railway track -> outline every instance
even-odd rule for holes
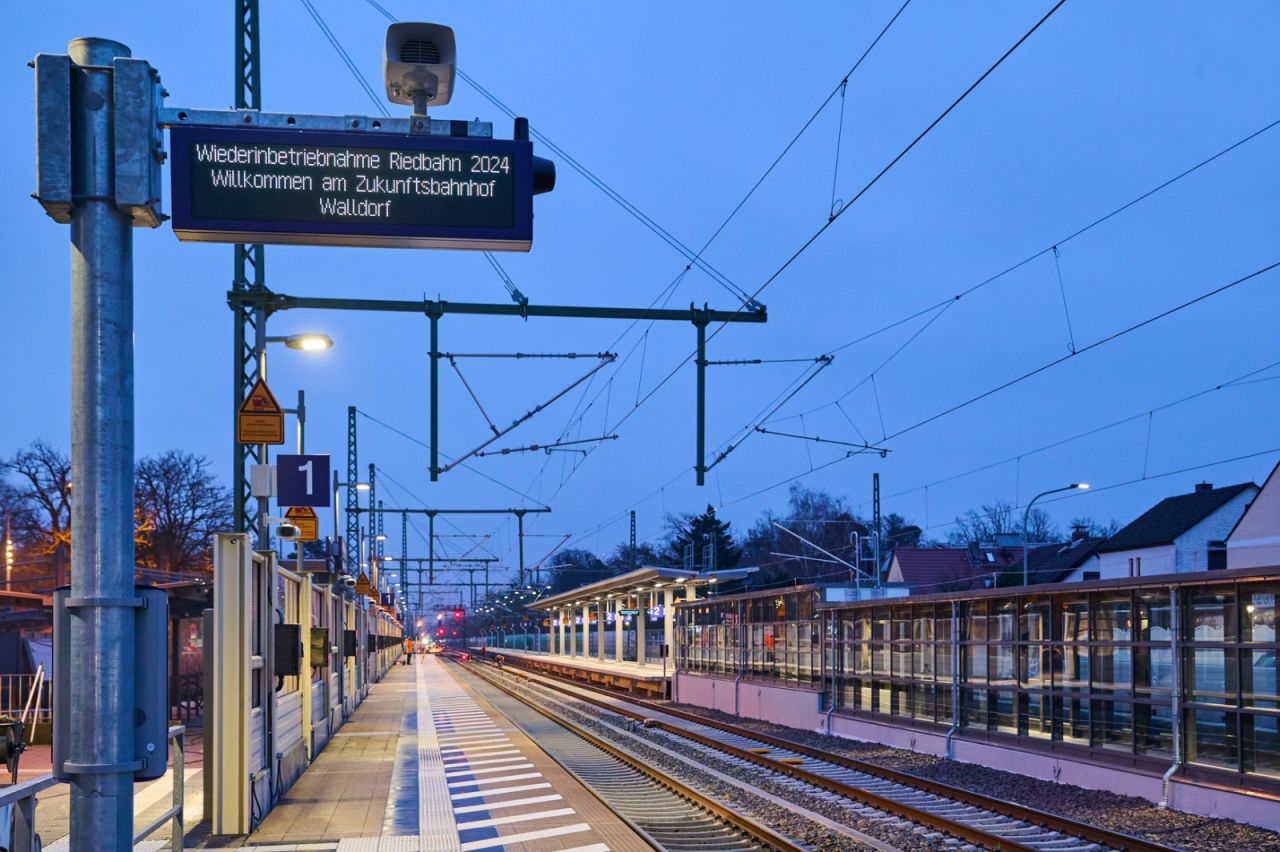
[[[592,686],[568,682],[545,675],[520,673],[521,678],[540,689],[614,713],[687,742],[688,747],[708,756],[716,756],[747,771],[759,766],[799,787],[819,790],[918,824],[982,848],[1071,852],[1106,849],[1128,852],[1170,852],[1171,847],[1005,801],[844,756],[834,755],[794,742]]]
[[[712,849],[727,852],[805,852],[808,848],[740,814],[643,761],[588,730],[486,677],[480,678],[521,704],[520,708],[500,707],[550,756],[655,848],[667,852],[707,852]]]

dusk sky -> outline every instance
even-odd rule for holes
[[[1078,230],[1280,119],[1280,7],[1273,3],[1111,3],[1071,0],[778,276],[774,275],[827,220],[833,198],[850,200],[1053,5],[1048,2],[951,3],[913,0],[849,80],[844,100],[837,94],[703,256],[735,285],[768,305],[767,325],[731,325],[712,339],[710,359],[836,359],[778,411],[766,428],[850,442],[885,441],[887,459],[785,437],[753,434],[694,487],[694,368],[687,364],[620,423],[693,349],[691,324],[446,317],[440,345],[451,352],[618,353],[618,360],[493,447],[619,434],[586,455],[529,453],[478,459],[429,483],[425,447],[362,416],[358,459],[394,478],[381,493],[389,506],[502,507],[550,503],[554,513],[528,522],[530,563],[570,533],[570,545],[606,552],[627,537],[626,511],[636,509],[641,540],[660,539],[666,514],[714,505],[741,531],[765,509],[784,507],[789,480],[832,492],[869,514],[872,472],[880,472],[885,505],[944,539],[956,515],[999,497],[1020,505],[1039,491],[1085,480],[1094,491],[1045,506],[1061,525],[1080,514],[1125,523],[1160,499],[1195,486],[1263,480],[1279,458],[1280,268],[1260,275],[927,423],[923,422],[1052,361],[1280,261],[1280,127],[1273,128],[1073,239]],[[398,19],[442,22],[456,29],[460,67],[664,229],[696,250],[704,244],[899,9],[902,3],[384,3]],[[14,8],[0,91],[15,117],[0,172],[10,269],[6,303],[7,416],[0,420],[0,452],[7,456],[39,436],[69,450],[68,228],[50,221],[35,202],[33,57],[85,34],[119,39],[161,71],[171,106],[225,108],[234,99],[233,18],[230,3],[48,1]],[[180,243],[168,227],[135,231],[137,449],[140,456],[178,446],[206,456],[229,483],[232,464],[231,246]],[[738,308],[740,299],[673,249],[560,159],[556,191],[537,198],[534,249],[498,258],[533,304]],[[271,347],[269,384],[284,403],[307,390],[309,450],[343,461],[349,404],[420,441],[428,440],[426,317],[292,311],[274,316],[271,335],[322,330],[336,345],[318,356]],[[478,252],[268,246],[267,286],[291,294],[509,303],[501,281]],[[380,115],[300,1],[263,3],[263,109],[282,112]],[[708,462],[814,367],[800,362],[709,368]],[[463,362],[467,380],[500,426],[541,404],[592,366],[581,360]],[[392,116],[409,111],[381,100],[384,16],[361,0],[312,0]],[[443,363],[441,450],[455,457],[484,441],[488,426],[454,373]],[[434,117],[489,120],[508,139],[512,122],[459,78],[453,100]],[[494,533],[485,547],[512,565],[515,523],[479,518],[440,532]],[[956,301],[950,299],[1038,252],[1037,258]],[[1127,418],[1132,420],[1041,452],[1032,451]],[[1203,390],[1197,399],[1146,414]]]

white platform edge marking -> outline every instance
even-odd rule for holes
[[[509,835],[466,843],[461,845],[461,852],[478,852],[478,850],[503,848],[507,844],[513,844],[592,830],[588,823],[577,823],[556,828]]]
[[[418,665],[416,669],[417,703],[417,727],[419,774],[419,852],[460,852],[461,846],[449,791],[444,773],[444,767],[434,725],[431,721],[431,701],[426,682],[426,665]],[[432,660],[434,673],[440,674],[438,662]]]

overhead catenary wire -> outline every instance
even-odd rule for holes
[[[833,356],[822,356],[806,371],[807,375],[800,381],[764,414],[756,418],[754,422],[744,428],[737,439],[732,441],[719,453],[711,464],[704,468],[708,471],[713,469],[738,448],[755,432],[755,427],[766,420],[774,413],[792,399],[834,361]]]
[[[1015,377],[886,436],[886,441],[902,436],[1042,373],[1070,360],[1121,338],[1266,274],[1280,266],[1280,262],[1274,262],[1228,282],[1094,341],[1076,350],[1040,365]]]
[[[1134,332],[1265,274],[1280,266],[1280,262],[1275,262],[1206,292],[1097,340],[1071,353],[1051,360],[1002,383],[925,418],[884,437],[885,443],[916,430],[1027,380],[1086,353],[1126,336]],[[813,469],[799,473],[734,500],[724,505],[732,505],[803,478],[815,472],[828,468],[865,452],[853,450]]]
[[[1096,494],[1142,484],[1156,480],[1200,471],[1215,467],[1246,461],[1271,455],[1280,455],[1280,447],[1275,447],[1270,449],[1255,451],[1203,463],[1199,463],[1140,477],[1099,485],[1091,485],[1089,489],[1079,489],[1039,501],[1039,505],[1056,503],[1066,500],[1072,500]],[[921,527],[922,532],[948,528],[958,525],[956,520]],[[1008,507],[1012,511],[1027,508],[1025,504]],[[980,517],[992,517],[991,513],[975,512]]]
[[[859,68],[908,6],[911,0],[905,0],[894,14],[860,55],[836,87],[748,191],[693,257],[685,253],[688,263],[668,289],[674,292],[674,288],[695,263],[716,280],[713,274],[701,260],[703,254],[736,216],[759,187],[773,171],[826,106],[837,91],[843,91],[847,86],[848,80]],[[531,128],[535,137],[561,155],[568,164],[584,176],[594,185],[626,209],[627,205],[623,199],[573,158],[564,153],[558,146],[538,130]],[[515,111],[461,70],[458,75],[484,97],[509,116],[515,116]],[[386,19],[397,23],[397,18],[376,0],[368,0],[369,5]],[[636,216],[648,225],[656,224],[646,217]],[[636,325],[634,321],[624,334]],[[536,478],[541,478],[541,471]]]
[[[757,287],[750,297],[752,302],[788,269],[837,221],[846,213],[911,151],[925,138],[1047,21],[1067,0],[1059,1],[1027,31],[881,169],[832,217],[826,221],[794,250],[782,264]],[[698,354],[695,349],[677,364],[635,407],[616,422],[610,431],[614,431],[639,408],[642,403],[652,396]],[[727,327],[729,323],[725,322],[720,324],[707,335],[708,343]],[[748,303],[744,303],[738,310],[744,310]]]
[[[1135,197],[1099,216],[1084,225],[992,275],[952,295],[830,348],[831,353],[838,353],[892,330],[917,318],[948,308],[964,298],[995,283],[1066,244],[1134,207],[1268,132],[1280,125],[1280,119],[1272,121],[1190,166]],[[827,403],[802,413],[811,414],[836,403]],[[868,380],[864,378],[839,398],[843,398]],[[914,334],[909,342],[920,336],[922,329]],[[900,353],[895,352],[890,359]]]
[[[459,464],[462,468],[542,508],[551,508],[543,502],[467,464]],[[356,409],[359,415],[426,449],[431,449],[430,444],[372,415],[361,409]],[[453,457],[441,451],[440,456],[448,461],[454,461]]]
[[[517,447],[511,447],[488,451],[482,451],[475,453],[476,458],[519,453],[541,451],[548,451],[572,445],[576,445],[606,441],[617,440],[619,436],[615,434],[611,434],[592,438],[557,441],[541,444],[533,444]]]
[[[557,392],[545,402],[539,404],[528,410],[513,421],[506,427],[499,429],[495,427],[493,436],[487,439],[478,446],[440,468],[440,473],[447,472],[503,436],[531,419],[546,408],[560,399],[574,388],[595,374],[615,358],[611,353],[606,353],[607,357],[602,358],[598,364],[593,367],[585,374],[574,381],[567,387]]]
[[[826,221],[791,254],[752,294],[752,301],[775,281],[842,216],[935,128],[1023,44],[1064,4],[1066,0],[1060,0],[1027,31],[972,83],[923,130],[844,205],[837,214]],[[615,431],[698,354],[695,350],[686,356],[607,431]],[[819,466],[810,471],[790,477],[749,496],[754,496],[805,476],[865,451],[852,450],[842,458]],[[707,337],[708,343],[727,327],[728,323],[721,323]],[[915,314],[919,316],[941,307],[940,304]],[[746,497],[724,505],[729,505]]]
[[[824,443],[834,445],[878,452],[883,459],[891,450],[881,446],[868,443],[854,443],[804,434],[798,434],[766,429],[761,426],[757,426],[755,431],[761,434],[800,439],[816,443]]]
[[[1249,385],[1261,380],[1252,378],[1280,366],[1280,361],[1276,361],[1249,371],[1237,377],[1191,393],[1141,412],[1119,418],[1030,449],[950,475],[885,495],[885,500],[906,496],[929,487],[934,487],[1046,452],[1076,441],[1149,417],[1155,414],[1187,403],[1222,390]],[[1280,376],[1272,376],[1260,381],[1280,381]],[[865,504],[859,503],[856,507],[860,508]]]

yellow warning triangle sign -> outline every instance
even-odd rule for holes
[[[249,394],[240,407],[240,413],[267,414],[276,414],[283,415],[283,410],[266,383],[260,377],[255,383]]]
[[[259,378],[238,410],[237,423],[237,441],[242,444],[285,444],[284,411],[264,381]]]
[[[356,586],[356,590],[358,594],[366,596],[372,596],[374,590],[371,582],[368,576],[362,571],[359,575]]]

